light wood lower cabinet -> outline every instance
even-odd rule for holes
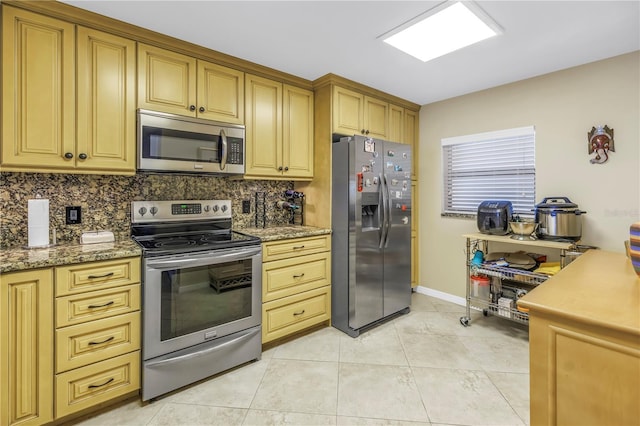
[[[53,276],[51,268],[21,272],[8,273],[0,275],[0,425],[36,425],[50,422],[53,418],[53,302]]]
[[[57,375],[55,381],[56,417],[60,418],[91,407],[114,398],[139,389],[140,385],[140,354],[138,350],[118,357],[108,359],[85,367],[79,368]]]
[[[263,244],[263,279],[262,342],[265,343],[282,338],[323,322],[330,320],[331,310],[331,270],[330,235],[267,242]]]
[[[135,257],[56,267],[56,319],[55,340],[56,344],[55,367],[55,417],[60,418],[81,411],[116,397],[124,395],[139,388],[141,320],[140,315],[140,258]]]

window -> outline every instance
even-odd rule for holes
[[[485,200],[508,200],[512,202],[514,212],[523,215],[532,215],[535,201],[535,130],[533,126],[442,139],[443,167],[443,215],[457,215],[476,214],[478,205]]]

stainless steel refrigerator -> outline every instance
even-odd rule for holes
[[[411,187],[411,147],[407,145],[359,136],[343,138],[332,144],[332,325],[353,337],[359,336],[360,332],[395,314],[409,312],[411,297],[411,216],[412,212]]]

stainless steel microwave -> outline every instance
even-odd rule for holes
[[[177,173],[226,174],[245,174],[245,130],[244,126],[139,109],[137,113],[137,171]]]

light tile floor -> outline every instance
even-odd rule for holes
[[[528,332],[526,327],[498,317],[483,317],[480,312],[472,312],[471,326],[464,328],[459,321],[465,308],[414,292],[410,313],[386,322],[354,339],[329,326],[264,352],[262,359],[178,391],[145,405],[137,401],[129,402],[78,423],[83,426],[96,425],[432,425],[522,425],[529,422]]]

